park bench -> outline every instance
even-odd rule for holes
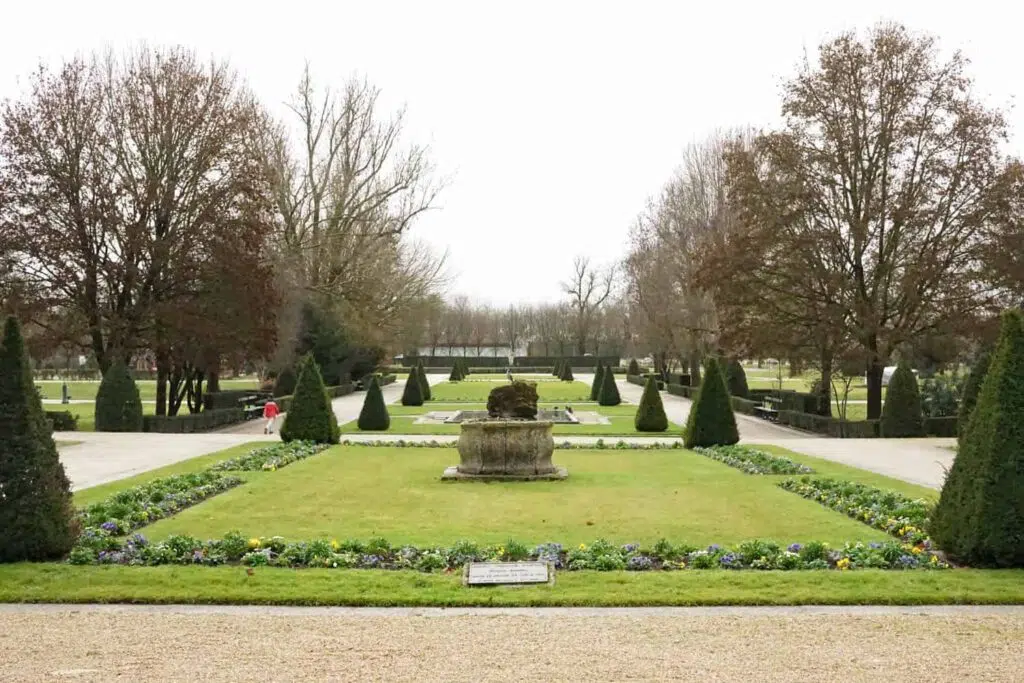
[[[246,420],[257,419],[261,418],[263,413],[263,408],[268,399],[266,396],[255,393],[238,398],[238,402],[244,412]]]
[[[765,396],[761,405],[753,407],[755,414],[765,419],[773,422],[777,421],[779,408],[782,402],[780,398],[772,396]]]

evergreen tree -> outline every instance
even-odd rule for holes
[[[629,361],[627,372],[628,375],[637,376],[641,374],[641,370],[637,361],[635,358],[634,358]]]
[[[462,381],[463,377],[461,373],[461,369],[458,361],[456,360],[453,364],[450,374],[449,378],[449,382],[457,382]]]
[[[560,379],[563,381],[571,382],[574,381],[574,376],[572,370],[571,364],[567,361],[562,364]]]
[[[141,432],[143,423],[142,405],[138,388],[126,365],[119,359],[115,359],[105,373],[98,389],[94,406],[94,414],[95,430],[99,432]]]
[[[702,446],[729,445],[737,443],[739,439],[738,430],[729,395],[721,369],[716,359],[712,356],[706,363],[703,381],[691,406],[686,428],[684,441],[687,448]]]
[[[917,379],[910,367],[904,362],[900,362],[890,380],[883,408],[880,427],[882,436],[888,438],[919,437],[924,434],[922,404]]]
[[[602,371],[602,380],[601,389],[598,398],[599,405],[604,406],[615,406],[621,404],[621,399],[614,376],[613,368],[610,365]]]
[[[590,401],[597,401],[600,395],[603,379],[604,368],[599,360],[595,369],[595,373],[590,392]]]
[[[285,415],[285,419],[280,431],[282,440],[286,442],[301,440],[322,443],[338,443],[340,435],[338,424],[320,372],[312,355],[307,353],[300,361],[298,382],[291,402]]]
[[[552,372],[552,375],[560,378],[562,373],[562,361],[559,359],[555,361]]]
[[[747,379],[742,365],[738,359],[732,359],[727,366],[727,383],[730,395],[746,399],[749,395]]]
[[[424,402],[432,400],[432,394],[428,378],[421,362],[418,366],[418,378],[421,388],[421,392]]]
[[[422,406],[424,402],[422,389],[422,385],[419,379],[419,374],[418,367],[414,366],[410,368],[401,400],[402,406]]]
[[[1024,567],[1024,470],[1024,321],[1019,309],[1003,313],[1000,338],[992,357],[973,411],[962,434],[958,451],[943,486],[929,529],[933,540],[954,559],[969,565],[1000,567]]]
[[[978,355],[964,386],[958,413],[958,434],[962,436],[976,404],[981,387],[991,362],[991,349],[984,349]]]
[[[665,432],[668,427],[668,421],[660,394],[655,376],[651,375],[647,379],[642,397],[635,416],[635,427],[638,432]]]
[[[373,377],[370,382],[357,423],[360,430],[367,431],[387,431],[390,426],[390,418],[377,378]]]
[[[0,563],[59,559],[71,550],[79,531],[78,521],[72,506],[70,483],[60,462],[50,426],[46,419],[39,396],[35,389],[20,327],[15,319],[7,318],[0,343]]]
[[[297,381],[297,376],[293,365],[289,364],[282,369],[275,380],[273,391],[274,397],[289,396],[294,394]]]
[[[460,365],[461,374],[463,379],[467,378],[471,373],[470,368],[467,362],[462,357],[457,361]]]

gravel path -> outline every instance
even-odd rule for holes
[[[80,610],[70,607],[60,610],[0,611],[0,680],[151,681],[363,681],[372,680],[435,681],[574,680],[827,681],[931,680],[1018,681],[1024,676],[1024,616],[1018,613],[783,614],[712,615],[682,612],[673,616],[620,614],[533,616],[476,613],[451,617],[256,613],[195,615],[183,610]]]

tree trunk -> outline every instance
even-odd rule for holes
[[[156,389],[156,401],[155,414],[158,416],[166,416],[168,403],[167,396],[167,385],[169,373],[169,359],[166,353],[157,352],[156,357],[157,372]]]
[[[884,363],[877,353],[877,347],[877,343],[870,344],[876,347],[876,349],[868,349],[872,352],[867,371],[867,420],[880,419],[882,406],[882,380],[884,368]]]
[[[207,385],[206,392],[220,392],[219,381],[219,371],[212,371],[208,373],[207,381]]]
[[[695,387],[700,385],[701,381],[701,362],[700,354],[695,351],[690,354],[689,360],[690,372],[690,385]]]

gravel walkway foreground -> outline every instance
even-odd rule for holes
[[[744,616],[682,610],[670,616],[639,613],[558,614],[550,616],[476,612],[448,617],[339,613],[305,614],[262,612],[191,613],[187,610],[79,610],[69,607],[45,610],[0,610],[0,681],[78,680],[183,681],[361,681],[378,680],[439,681],[570,680],[831,681],[929,680],[1018,681],[1024,678],[1024,616],[1019,611],[989,613],[944,611],[750,613]]]

